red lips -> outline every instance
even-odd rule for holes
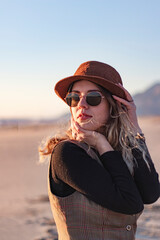
[[[82,120],[86,120],[91,118],[92,116],[85,113],[80,113],[77,118],[77,119],[80,118]]]

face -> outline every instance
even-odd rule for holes
[[[106,98],[104,96],[101,101],[99,105],[95,106],[91,106],[87,103],[85,98],[86,94],[90,92],[91,91],[96,91],[101,92],[100,88],[95,84],[89,81],[84,80],[80,80],[82,81],[75,82],[72,89],[72,92],[76,92],[76,93],[80,94],[80,101],[79,101],[77,106],[75,107],[71,107],[71,113],[74,120],[74,121],[78,122],[80,126],[87,130],[97,130],[99,129],[106,124],[108,119],[109,119],[109,104]]]

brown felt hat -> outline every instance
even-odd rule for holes
[[[123,84],[121,78],[121,77],[117,71],[111,66],[107,64],[101,62],[95,61],[88,61],[83,63],[78,67],[78,68],[73,76],[70,76],[63,79],[57,82],[55,86],[55,91],[58,96],[63,100],[64,100],[68,91],[70,85],[74,82],[80,80],[87,80],[97,84],[103,87],[109,91],[113,94],[119,97],[126,99],[125,93],[124,90],[117,85],[119,83]]]

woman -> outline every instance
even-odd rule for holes
[[[143,204],[149,204],[155,202],[158,198],[160,194],[160,188],[157,174],[147,149],[144,136],[138,124],[136,113],[136,108],[131,96],[122,85],[121,77],[115,69],[107,64],[95,61],[90,61],[81,64],[74,75],[61,80],[55,85],[55,91],[59,97],[63,100],[70,106],[71,116],[71,125],[66,135],[61,138],[52,138],[40,152],[43,156],[51,154],[51,158],[49,170],[49,197],[54,218],[57,226],[58,234],[60,240],[117,240],[122,239],[127,240],[131,240],[135,239],[136,225],[137,220],[143,210]]]

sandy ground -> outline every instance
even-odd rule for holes
[[[52,216],[47,195],[47,165],[38,165],[38,146],[43,138],[55,132],[55,126],[51,126],[49,127],[41,127],[14,129],[0,129],[0,239],[3,240],[57,240],[57,235],[56,228]],[[143,214],[140,218],[138,222],[137,240],[144,239],[160,240],[160,202],[159,200],[151,206],[146,206]],[[160,173],[160,162],[159,158],[160,142],[160,118],[154,117],[148,118],[140,118],[139,122],[146,136],[148,146],[159,175]]]

